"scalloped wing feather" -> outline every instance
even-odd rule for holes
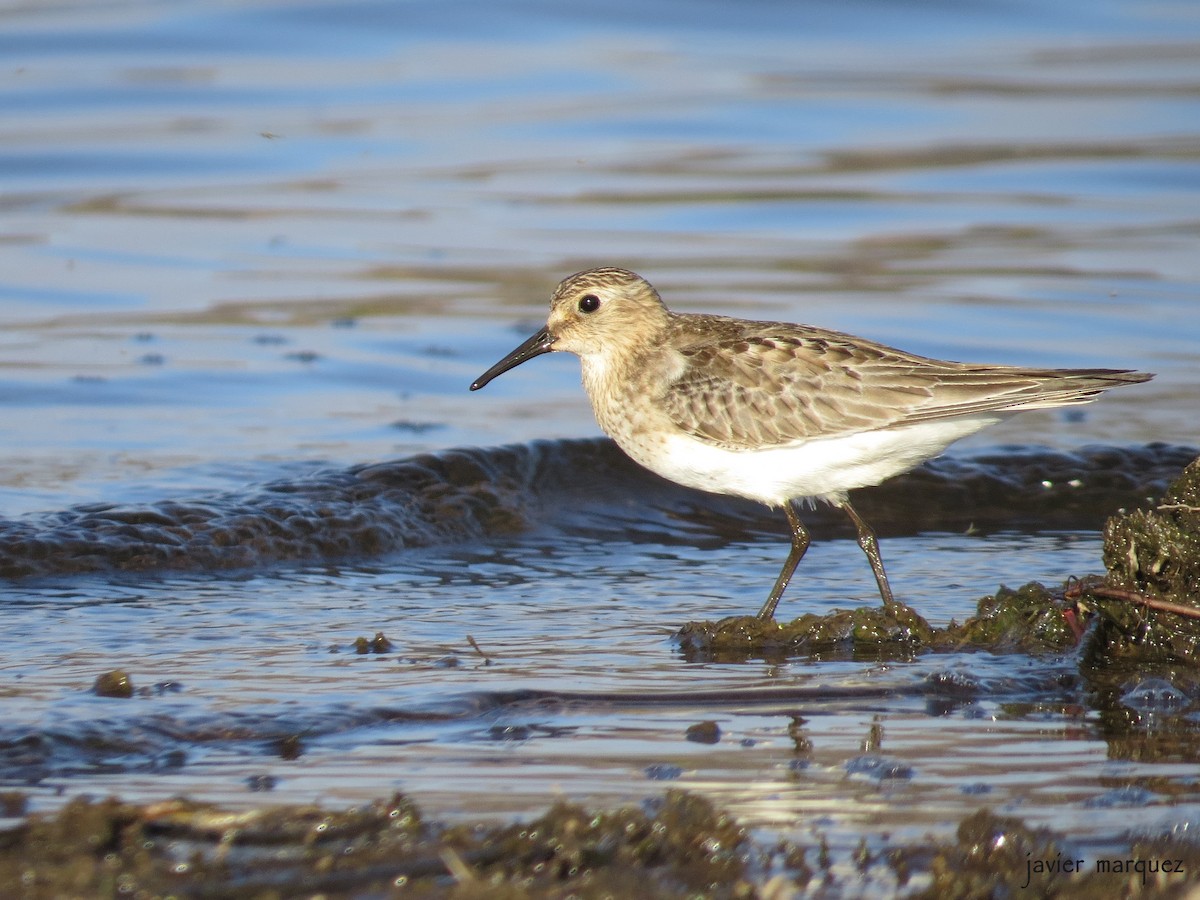
[[[977,366],[927,359],[834,332],[770,323],[744,323],[726,319],[716,340],[691,342],[683,340],[676,346],[684,364],[661,398],[663,409],[674,424],[697,439],[730,449],[752,449],[950,418],[1091,402],[1107,387],[1145,379],[1138,374],[1109,370],[1054,370]],[[743,323],[758,326],[753,333],[728,333]]]

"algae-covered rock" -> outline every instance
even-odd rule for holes
[[[1030,582],[1015,590],[1003,586],[993,595],[982,598],[978,603],[976,615],[961,625],[952,625],[937,637],[940,648],[969,645],[1000,651],[1013,651],[1031,653],[1067,650],[1077,642],[1077,634],[1064,614],[1062,591],[1054,592],[1037,582]]]
[[[132,697],[134,692],[133,684],[128,674],[122,670],[113,670],[97,676],[93,686],[93,691],[97,696],[128,699]]]
[[[1150,608],[1139,602],[1141,596],[1132,592],[1127,596],[1110,594],[1102,587],[1087,594],[1086,602],[1099,622],[1091,634],[1080,665],[1085,674],[1090,670],[1118,669],[1129,672],[1131,676],[1180,665],[1195,667],[1200,661],[1200,619],[1184,616],[1172,611]],[[1179,604],[1183,609],[1196,608]]]
[[[1195,667],[1200,655],[1200,458],[1188,465],[1159,502],[1149,508],[1114,515],[1106,523],[1104,557],[1108,572],[1103,584],[1083,583],[1080,588],[1092,610],[1100,617],[1100,624],[1089,649],[1088,665],[1099,667],[1183,663]]]
[[[1106,522],[1104,559],[1112,585],[1175,600],[1200,600],[1200,458],[1188,465],[1155,507],[1114,515]]]
[[[714,622],[689,622],[675,635],[685,654],[693,657],[729,661],[753,658],[768,658],[825,652],[843,653],[857,657],[905,658],[928,645],[933,638],[934,629],[910,607],[897,603],[887,607],[879,606],[834,611],[825,615],[805,614],[787,623],[747,616],[730,617]]]

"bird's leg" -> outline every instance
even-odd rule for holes
[[[792,531],[791,548],[779,575],[763,607],[757,614],[757,618],[764,620],[772,620],[778,603],[794,572],[810,543],[810,536],[799,518],[791,501],[786,501],[783,507]]]
[[[847,501],[842,501],[839,505],[848,515],[856,527],[857,533],[857,542],[866,555],[874,574],[885,607],[894,607],[895,601],[888,580],[879,550],[876,535],[870,527],[859,515]]]

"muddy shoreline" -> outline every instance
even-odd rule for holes
[[[823,841],[768,840],[753,834],[705,798],[674,789],[634,807],[598,811],[559,801],[541,817],[507,825],[472,823],[449,826],[424,819],[416,806],[401,794],[343,811],[311,806],[271,806],[236,812],[179,799],[144,805],[78,799],[53,816],[37,815],[0,834],[0,892],[9,897],[46,898],[103,897],[276,898],[296,896],[464,898],[487,897],[533,900],[574,897],[726,898],[784,900],[816,891],[827,897],[853,891],[924,898],[969,898],[1020,895],[1092,898],[1187,896],[1200,871],[1200,844],[1176,837],[1136,838],[1103,856],[1081,856],[1064,836],[982,809],[960,820],[954,839],[878,850],[863,843],[848,866],[832,859]],[[20,798],[8,795],[6,805],[19,807]]]

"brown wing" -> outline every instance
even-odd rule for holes
[[[1115,370],[1047,370],[969,365],[928,359],[834,332],[775,323],[753,323],[722,319],[716,341],[680,340],[676,346],[684,361],[683,369],[667,388],[660,401],[673,423],[699,439],[732,449],[782,445],[809,438],[836,436],[950,417],[1089,402],[1106,388],[1151,377]]]

